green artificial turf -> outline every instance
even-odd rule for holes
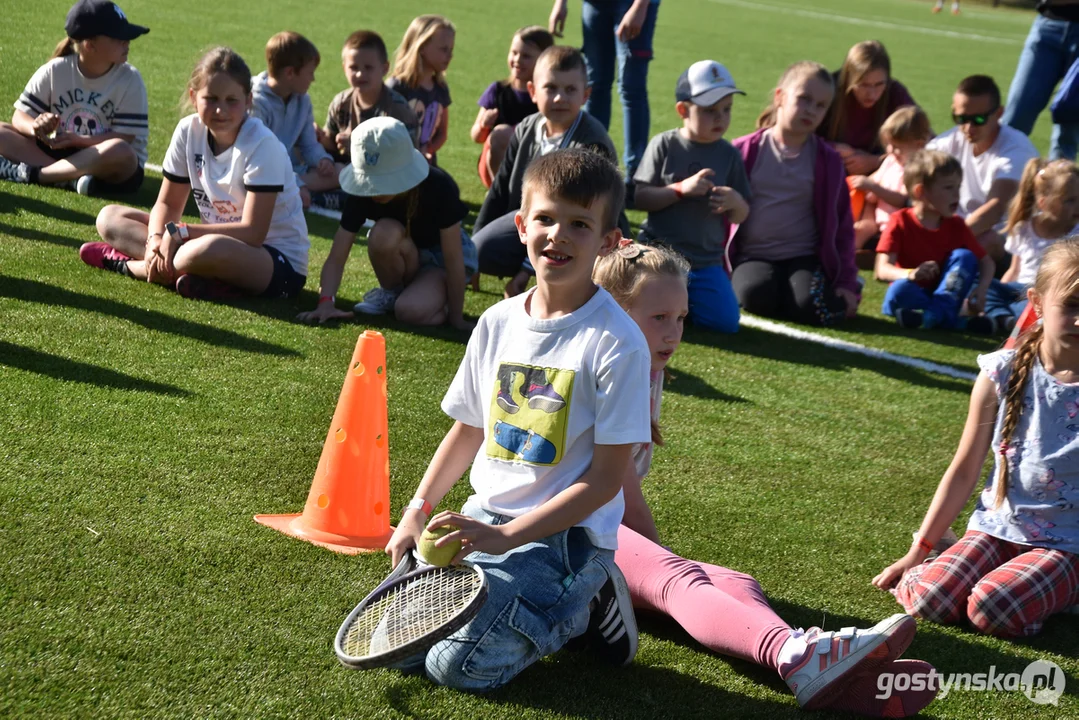
[[[312,276],[296,302],[204,303],[84,266],[75,250],[95,238],[94,217],[105,202],[58,190],[0,183],[0,711],[2,717],[679,718],[800,716],[786,687],[766,670],[703,650],[670,620],[642,615],[640,653],[627,670],[604,667],[585,654],[560,653],[530,668],[506,688],[480,698],[387,671],[357,672],[339,667],[331,650],[334,633],[348,611],[389,569],[383,554],[344,557],[254,524],[252,514],[301,511],[358,333],[372,327],[387,336],[392,518],[398,517],[449,423],[438,407],[463,351],[466,336],[447,329],[416,329],[376,317],[319,329],[297,325],[294,315],[315,305],[318,270],[328,251],[333,221],[310,216]],[[867,626],[899,609],[890,596],[870,586],[870,578],[905,551],[959,439],[970,383],[751,329],[727,337],[691,329],[674,360],[663,412],[666,446],[658,451],[645,490],[665,542],[682,555],[747,571],[759,579],[779,614],[794,626]],[[894,69],[940,130],[948,126],[949,96],[961,76],[986,71],[1007,89],[1032,13],[966,2],[961,17],[929,14],[929,3],[912,0],[663,0],[650,77],[653,133],[676,126],[672,86],[681,69],[706,56],[725,62],[748,95],[736,100],[730,138],[747,132],[786,63],[809,57],[836,68],[852,43],[874,37],[888,45]],[[150,160],[159,164],[177,119],[185,80],[202,48],[229,42],[260,72],[265,39],[286,27],[304,33],[322,49],[324,59],[311,93],[318,115],[344,83],[336,58],[344,37],[359,26],[378,29],[392,49],[413,15],[435,11],[450,15],[460,31],[449,79],[454,99],[450,140],[439,156],[473,206],[483,199],[468,131],[481,90],[504,73],[509,36],[521,24],[544,23],[551,6],[544,0],[359,3],[344,0],[192,3],[124,0],[127,16],[153,28],[130,52],[148,85],[152,128]],[[907,656],[927,659],[942,673],[1019,672],[1033,659],[1053,660],[1067,672],[1068,691],[1059,707],[1034,705],[1019,693],[955,692],[929,706],[925,716],[942,718],[1079,717],[1079,617],[1053,617],[1039,638],[1009,642],[923,622]],[[959,334],[902,332],[878,313],[884,287],[869,279],[861,317],[825,334],[971,371],[995,342]],[[11,103],[61,35],[67,0],[6,3],[0,35],[0,101]],[[357,301],[375,281],[360,242],[346,271],[339,304]],[[474,317],[500,297],[500,281],[484,277],[482,292],[467,295],[466,312]],[[579,3],[572,3],[567,42],[580,42]],[[160,179],[151,174],[137,203],[152,204]],[[442,506],[459,506],[469,492],[462,481]],[[1045,152],[1049,127],[1043,118],[1032,137]],[[618,109],[611,136],[622,147]]]

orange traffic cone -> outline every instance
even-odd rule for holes
[[[302,515],[255,515],[256,521],[290,535],[339,552],[352,554],[383,549],[394,530],[389,523],[389,476],[388,415],[385,364],[385,338],[379,333],[368,329],[359,336]]]
[[[1018,319],[1011,334],[1004,344],[1004,348],[1010,349],[1016,345],[1021,334],[1038,321],[1038,318],[1034,311],[1033,304],[1029,302]]]

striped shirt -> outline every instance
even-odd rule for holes
[[[36,71],[13,106],[33,118],[45,113],[60,115],[61,121],[58,131],[90,136],[114,132],[135,137],[131,144],[143,166],[147,160],[147,142],[149,133],[147,92],[139,71],[127,63],[116,64],[105,74],[96,78],[87,78],[79,71],[77,54],[73,54],[51,60]]]

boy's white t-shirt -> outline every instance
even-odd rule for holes
[[[456,421],[484,430],[484,442],[474,460],[470,476],[474,499],[487,511],[517,517],[550,500],[582,477],[592,463],[594,446],[650,442],[649,351],[642,332],[605,289],[599,288],[587,303],[568,315],[548,320],[532,319],[525,306],[534,291],[501,302],[484,312],[470,338],[465,355],[442,403],[442,410]],[[617,531],[625,510],[621,489],[617,496],[579,523],[598,548],[616,549]]]
[[[1024,221],[1017,224],[1006,238],[1005,251],[1020,258],[1020,267],[1017,282],[1027,285],[1033,285],[1042,259],[1048,247],[1059,239],[1046,239],[1036,233],[1031,222]]]
[[[985,204],[993,182],[1000,179],[1020,180],[1026,163],[1031,159],[1039,156],[1037,149],[1025,134],[1007,125],[1001,125],[998,137],[988,150],[975,158],[969,141],[957,126],[930,141],[926,148],[945,152],[956,158],[961,164],[963,176],[960,188],[960,204],[957,214],[964,218]],[[1006,218],[998,222],[997,229],[1002,228]]]
[[[285,148],[273,133],[257,118],[249,117],[245,120],[234,144],[216,156],[210,151],[208,132],[196,113],[182,119],[176,127],[163,163],[163,175],[172,182],[189,183],[203,222],[210,224],[238,222],[242,220],[243,209],[248,192],[277,192],[270,226],[264,244],[280,251],[298,274],[307,275],[309,242],[306,223],[291,161]]]
[[[84,136],[91,136],[114,132],[135,137],[131,143],[141,167],[147,162],[147,143],[149,132],[147,95],[145,85],[138,70],[126,62],[115,65],[105,74],[96,78],[86,78],[79,69],[77,53],[51,60],[36,71],[13,106],[33,118],[45,113],[53,113],[60,116],[61,120],[58,130]]]

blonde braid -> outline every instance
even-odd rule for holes
[[[1009,483],[1009,463],[1007,452],[1016,429],[1023,409],[1023,400],[1034,363],[1044,334],[1042,324],[1037,324],[1024,334],[1013,357],[1012,366],[1005,397],[1005,409],[999,449],[999,471],[994,500],[994,507],[1000,507],[1007,495]]]

